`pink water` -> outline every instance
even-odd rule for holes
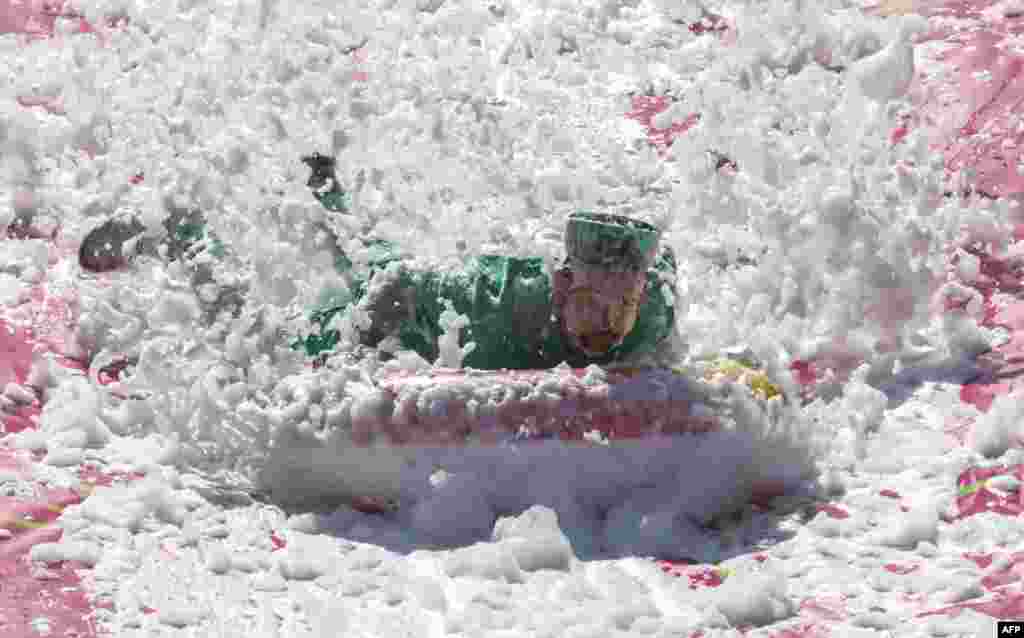
[[[948,168],[954,175],[965,169],[976,173],[970,180],[977,191],[994,196],[1018,196],[1024,192],[1024,123],[1019,114],[1024,103],[1024,54],[1012,50],[1012,39],[1024,33],[1024,17],[1007,17],[997,8],[1004,4],[986,0],[962,0],[933,2],[922,2],[921,12],[928,16],[940,16],[970,21],[970,26],[953,28],[931,34],[931,38],[941,38],[952,45],[940,58],[953,74],[952,78],[939,84],[923,83],[924,100],[919,111],[925,120],[939,127],[940,145],[946,155]]]
[[[1024,56],[1006,50],[1007,37],[1024,32],[1024,18],[1005,18],[988,11],[994,2],[965,0],[954,2],[925,2],[927,15],[945,15],[975,21],[977,28],[933,35],[958,44],[942,57],[947,64],[958,68],[954,84],[932,85],[922,81],[917,88],[924,97],[919,115],[938,126],[949,169],[954,172],[970,167],[976,170],[975,187],[986,194],[1007,196],[1024,193],[1024,169],[1020,147],[1024,130],[1016,113],[1024,101]],[[0,579],[4,590],[0,602],[0,635],[12,638],[28,638],[39,634],[30,624],[34,618],[46,617],[54,634],[87,638],[98,634],[76,571],[83,566],[69,563],[33,566],[26,560],[30,546],[59,539],[60,530],[50,525],[28,530],[7,523],[30,514],[36,522],[52,523],[63,506],[80,501],[83,495],[39,486],[33,501],[0,498],[0,528],[12,528],[12,539],[0,542]],[[32,290],[31,313],[21,328],[0,315],[0,384],[25,381],[36,352],[53,352],[67,365],[81,367],[83,363],[64,357],[67,331],[77,318],[74,300],[52,295],[43,283]],[[116,23],[94,27],[63,2],[0,0],[0,33],[18,33],[31,39],[52,37],[58,15],[78,21],[78,32],[99,37]],[[1002,370],[1024,358],[1024,306],[1018,305],[997,312],[990,300],[994,284],[982,286],[987,304],[987,322],[1005,325],[1014,334],[1011,342],[993,354],[994,366]],[[827,634],[826,623],[846,617],[845,601],[820,598],[802,608],[801,616],[812,623],[776,636],[807,638]],[[996,496],[982,487],[958,500],[961,517],[985,510],[1019,515],[1024,500]],[[995,602],[960,604],[924,614],[954,614],[967,607],[1000,618],[1024,616],[1024,595],[1004,591]],[[1017,378],[964,386],[962,399],[986,410],[996,394],[1009,392]],[[40,407],[36,403],[4,417],[3,427],[10,432],[32,427]],[[687,573],[693,587],[720,585],[724,577],[714,569],[703,565]],[[26,468],[35,460],[21,452],[0,447],[0,466],[9,471]],[[648,126],[652,115],[666,107],[662,98],[639,99],[632,115]],[[984,584],[989,589],[1020,581],[1019,556],[1014,556],[1009,566]],[[695,123],[699,115],[694,113],[687,121],[662,131],[651,130],[653,140],[662,147]],[[1020,281],[1008,267],[992,260],[983,262],[983,272],[994,282]],[[58,98],[25,96],[18,101],[24,108],[43,108],[58,115],[64,109]],[[814,382],[814,365],[799,361],[794,371],[808,384]],[[961,476],[961,486],[975,485],[986,477],[974,473]],[[841,508],[822,505],[822,511],[837,519],[848,515]],[[910,574],[917,565],[886,565],[888,571]],[[91,480],[101,484],[114,479],[89,470]],[[979,565],[992,563],[994,555],[972,556]],[[1017,468],[994,468],[989,472],[1023,474]],[[991,71],[990,80],[975,78],[976,71]],[[1005,498],[993,508],[993,499]]]

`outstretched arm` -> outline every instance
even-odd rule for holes
[[[350,211],[351,205],[348,195],[341,187],[336,174],[336,161],[334,157],[323,155],[318,152],[311,155],[302,157],[301,161],[307,165],[312,171],[311,175],[307,182],[307,186],[313,191],[315,197],[330,211],[346,213]]]

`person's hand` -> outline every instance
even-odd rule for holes
[[[320,191],[324,189],[333,190],[337,185],[337,180],[335,174],[335,170],[336,162],[335,158],[317,153],[311,155],[302,157],[301,161],[311,169],[312,173],[306,185],[313,190]]]
[[[370,280],[366,294],[356,308],[366,313],[370,322],[369,327],[363,331],[363,341],[369,345],[375,345],[390,336],[397,334],[403,322],[410,321],[414,322],[416,318],[416,289],[404,266],[398,265],[379,272]]]
[[[136,245],[132,240],[142,237],[146,229],[135,215],[119,215],[111,218],[91,230],[84,238],[79,248],[79,262],[82,268],[95,272],[103,272],[125,267],[136,253]]]

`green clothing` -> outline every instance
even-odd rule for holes
[[[460,346],[473,341],[476,347],[465,356],[463,366],[480,369],[547,369],[565,361],[574,366],[614,363],[626,357],[651,353],[673,333],[675,318],[671,295],[664,286],[667,278],[670,290],[676,276],[676,264],[670,249],[662,249],[647,272],[648,281],[646,297],[634,327],[624,340],[599,360],[574,351],[565,340],[552,307],[552,283],[542,259],[485,255],[469,260],[462,269],[414,269],[388,241],[373,239],[363,241],[368,251],[368,274],[358,277],[349,258],[343,252],[335,258],[335,269],[350,276],[351,296],[326,298],[310,318],[320,329],[291,343],[315,358],[336,348],[341,335],[328,325],[337,315],[366,300],[371,282],[376,276],[395,277],[394,290],[401,291],[404,304],[392,309],[395,298],[389,297],[372,313],[376,323],[361,336],[364,343],[375,347],[388,336],[397,336],[403,348],[414,351],[432,363],[438,356],[438,339],[442,333],[440,318],[450,303],[456,313],[468,317],[469,325],[460,332]],[[571,257],[587,257],[597,246],[601,255],[618,252],[637,264],[650,263],[656,236],[654,229],[636,221],[630,231],[649,243],[623,241],[623,232],[607,225],[606,216],[582,212],[571,222]],[[312,193],[328,211],[348,213],[352,204],[348,194],[337,188]],[[172,235],[177,242],[192,246],[207,239],[204,224],[181,221]],[[211,234],[206,248],[216,257],[224,254],[224,246]]]
[[[350,197],[346,192],[338,190],[334,190],[321,193],[314,191],[314,195],[325,208],[333,212],[337,212],[348,213],[351,207],[351,201]]]
[[[205,226],[203,224],[182,222],[177,225],[174,232],[173,240],[189,245],[195,245],[207,239]],[[209,247],[210,254],[218,258],[225,256],[225,248],[221,241],[214,233],[210,232],[209,237],[210,242]]]
[[[398,259],[397,284],[401,289],[412,291],[414,311],[399,320],[396,333],[403,348],[415,351],[430,362],[438,357],[437,339],[442,333],[440,317],[449,302],[456,313],[467,316],[470,324],[461,331],[460,346],[472,341],[477,345],[463,360],[463,366],[480,369],[523,369],[550,368],[564,361],[574,366],[612,363],[626,357],[653,352],[672,332],[675,320],[671,299],[664,288],[663,274],[674,282],[676,265],[671,250],[663,249],[648,272],[647,295],[634,328],[621,343],[599,360],[573,351],[563,337],[557,319],[552,316],[552,283],[541,258],[523,258],[488,255],[471,259],[465,268],[451,271],[414,270],[402,262],[395,252],[388,253],[389,244],[378,240],[372,244],[380,253],[371,260],[369,279],[355,282],[353,300],[316,311],[311,319],[320,326],[319,334],[309,336],[299,343],[311,357],[330,350],[337,345],[339,334],[326,326],[337,315],[364,298],[371,279]],[[387,335],[371,336],[369,345],[374,346]]]

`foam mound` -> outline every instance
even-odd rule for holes
[[[747,378],[699,368],[608,370],[600,368],[489,372],[432,368],[418,372],[389,367],[369,372],[365,366],[338,364],[297,376],[298,384],[271,409],[277,431],[259,476],[262,486],[276,502],[300,508],[342,504],[362,510],[377,504],[415,543],[460,544],[484,539],[498,516],[520,513],[535,503],[554,508],[577,552],[585,555],[635,553],[694,557],[696,546],[685,539],[701,539],[701,526],[717,516],[742,508],[756,493],[798,490],[814,478],[822,444],[805,412],[780,393],[770,398]]]

